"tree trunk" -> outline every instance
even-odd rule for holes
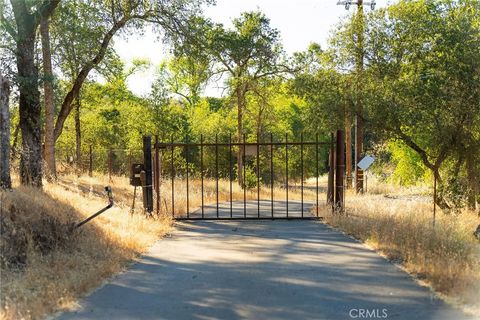
[[[11,189],[10,164],[10,119],[9,104],[10,86],[8,81],[0,74],[0,189]]]
[[[11,158],[10,156],[11,161],[15,161],[15,160],[17,157],[17,148],[19,132],[19,124],[17,124],[13,133],[13,141],[11,149]]]
[[[22,148],[20,156],[20,173],[21,183],[25,185],[30,185],[38,187],[42,187],[42,158],[41,145],[42,141],[41,136],[41,117],[40,94],[38,88],[38,70],[35,61],[34,49],[35,45],[35,28],[29,32],[19,37],[17,44],[17,65],[19,80],[19,86],[20,96],[19,100],[20,128],[22,136]]]
[[[451,208],[445,200],[441,193],[437,192],[434,200],[435,202],[439,207],[441,209],[445,212],[448,212]],[[442,187],[443,183],[443,181],[440,175],[439,170],[439,166],[433,166],[435,167],[431,168],[433,174],[437,181],[437,186],[438,186]]]
[[[42,142],[41,135],[41,117],[40,94],[38,87],[38,71],[35,61],[35,46],[36,32],[41,18],[48,18],[52,13],[58,4],[60,0],[43,1],[38,3],[33,10],[29,10],[25,0],[10,0],[11,3],[17,28],[15,37],[16,45],[16,60],[17,66],[20,97],[19,98],[19,124],[22,135],[22,147],[20,163],[20,178],[22,184],[42,187],[42,167],[41,146]]]
[[[80,100],[80,96],[78,96],[75,103],[75,122],[76,142],[76,167],[79,172],[80,172],[81,168],[81,132],[80,111],[80,107],[81,105]]]
[[[245,97],[243,91],[239,85],[236,89],[237,107],[238,114],[237,121],[237,133],[238,141],[240,144],[243,140],[243,113],[245,105]],[[237,160],[237,169],[238,183],[243,189],[244,185],[243,168],[244,165],[243,160],[244,146],[240,145],[238,149]]]
[[[45,128],[44,132],[45,136],[44,141],[45,160],[47,165],[47,179],[56,179],[55,147],[54,132],[54,103],[53,80],[53,76],[51,60],[50,40],[49,33],[49,23],[48,18],[42,18],[40,24],[40,30],[42,42],[43,70],[44,68],[44,88],[45,110]]]

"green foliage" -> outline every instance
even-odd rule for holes
[[[256,170],[248,165],[246,165],[245,168],[244,184],[247,189],[252,189],[256,187],[258,183],[257,178]],[[260,178],[260,183],[262,183],[261,179]]]
[[[389,178],[390,181],[405,186],[415,185],[419,182],[423,181],[426,174],[426,169],[417,153],[399,140],[388,141],[387,148],[391,155],[391,160],[395,166],[395,169],[393,173]]]

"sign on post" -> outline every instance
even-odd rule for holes
[[[373,156],[366,155],[365,157],[361,159],[362,160],[358,162],[357,166],[364,171],[368,170],[368,169],[373,163],[375,159]]]

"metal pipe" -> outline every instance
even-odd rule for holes
[[[74,229],[76,229],[82,226],[93,219],[107,210],[113,207],[114,203],[113,197],[112,190],[110,186],[106,186],[105,189],[106,194],[107,192],[108,201],[108,205],[94,214],[84,220],[80,222],[74,226]]]
[[[256,146],[258,142],[232,142],[232,146]],[[204,143],[203,145],[206,147],[214,147],[215,145],[227,147],[229,146],[229,143],[223,143],[221,142],[217,144],[213,143]],[[302,144],[301,142],[293,141],[289,141],[288,145],[292,146]],[[313,145],[318,144],[314,141],[308,141],[302,143],[304,145],[310,145],[315,146]],[[273,142],[274,146],[284,146],[287,144],[284,142]],[[321,141],[323,142],[318,142],[319,146],[320,145],[330,146],[330,142]],[[185,143],[174,143],[173,145],[176,147],[184,147]],[[189,147],[197,147],[201,145],[198,143],[189,143]],[[262,146],[268,146],[272,143],[268,142],[260,142],[259,144]],[[111,149],[114,150],[124,150],[122,149]],[[166,145],[170,146],[171,144],[169,143]],[[160,143],[160,148],[162,145]]]

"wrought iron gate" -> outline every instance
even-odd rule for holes
[[[274,141],[272,133],[269,138],[263,140],[256,136],[256,142],[249,141],[245,135],[241,142],[233,142],[231,135],[222,143],[216,134],[214,141],[204,141],[203,135],[197,143],[186,139],[182,142],[177,142],[173,138],[168,142],[155,142],[155,184],[159,186],[156,191],[159,196],[161,187],[163,195],[169,187],[171,204],[169,210],[175,220],[205,220],[272,219],[316,219],[319,215],[319,174],[328,167],[327,153],[333,145],[333,141],[325,142],[318,141],[318,136],[312,141],[304,141],[302,133],[298,141],[289,141],[287,133],[283,141]],[[241,172],[234,166],[240,156],[242,161]],[[242,186],[238,184],[238,175],[243,175]],[[179,202],[184,202],[184,210],[178,210]],[[298,199],[294,200],[289,196],[292,192]],[[310,199],[304,197],[306,189]],[[310,182],[305,184],[307,177]],[[324,166],[319,162],[324,160]],[[280,198],[277,193],[283,193]],[[290,184],[294,180],[294,185]],[[244,194],[239,196],[239,192]]]

